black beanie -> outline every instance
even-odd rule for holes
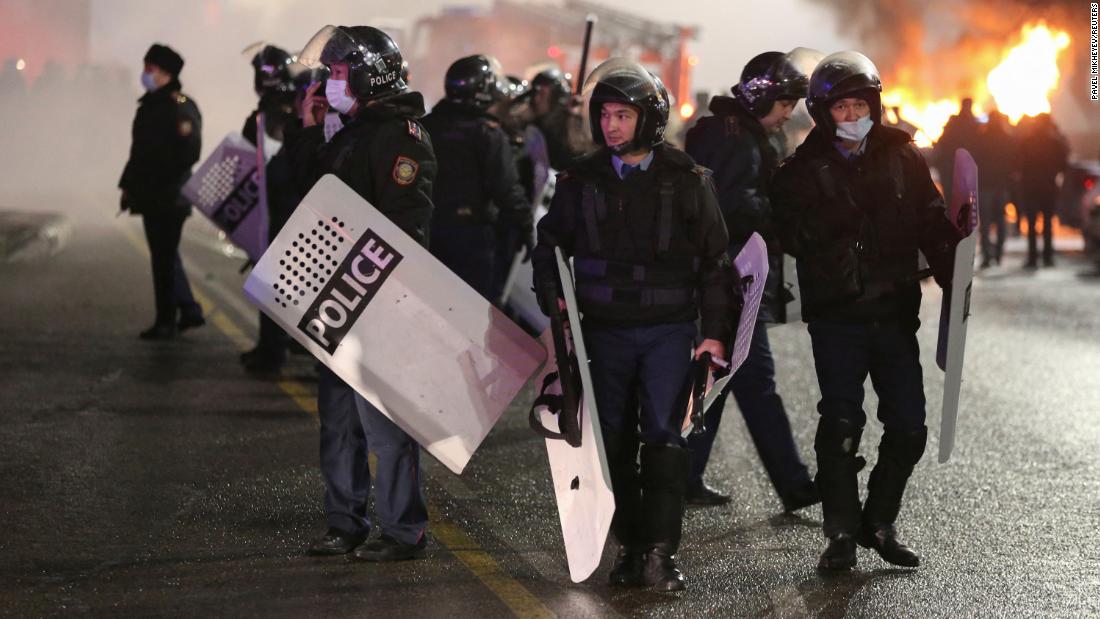
[[[155,43],[149,49],[143,59],[144,62],[158,67],[174,76],[178,77],[184,65],[184,60],[179,54],[167,46]]]

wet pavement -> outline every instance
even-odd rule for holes
[[[1097,616],[1100,608],[1100,278],[1078,276],[1087,267],[1079,256],[1064,256],[1053,270],[1023,271],[1021,253],[1009,254],[1005,266],[982,273],[974,287],[959,437],[950,463],[936,464],[942,377],[933,360],[939,290],[926,288],[921,336],[931,441],[906,496],[898,530],[922,554],[923,566],[913,571],[894,569],[862,549],[856,571],[824,577],[814,569],[822,544],[819,507],[783,516],[731,400],[707,479],[736,497],[729,507],[688,510],[681,559],[690,590],[678,595],[607,587],[610,554],[588,583],[569,582],[543,443],[526,427],[527,392],[491,433],[460,478],[425,456],[432,521],[427,560],[382,566],[303,556],[310,539],[323,532],[312,360],[295,356],[281,378],[256,379],[243,373],[236,358],[255,332],[256,314],[240,296],[240,258],[227,256],[212,229],[195,218],[188,222],[184,250],[194,288],[208,309],[209,324],[170,343],[146,343],[135,338],[152,317],[151,281],[139,223],[90,208],[75,219],[73,236],[64,252],[42,260],[0,265],[0,557],[0,616],[366,616],[465,617],[745,616],[822,617]],[[771,329],[781,388],[803,456],[812,466],[817,393],[807,335],[802,325]],[[882,428],[871,421],[861,451],[873,462]],[[877,406],[869,389],[868,412]]]

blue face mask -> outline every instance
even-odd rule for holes
[[[843,140],[851,142],[860,142],[865,138],[873,126],[874,122],[869,115],[852,122],[841,122],[837,123],[836,136]]]
[[[154,74],[150,72],[143,72],[141,75],[141,82],[146,91],[153,91],[159,87],[156,83]]]

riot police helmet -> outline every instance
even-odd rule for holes
[[[881,94],[882,87],[880,75],[877,68],[869,58],[857,51],[843,51],[827,56],[819,62],[810,76],[807,100],[807,107],[816,124],[835,129],[835,124],[828,108],[837,100],[845,98],[858,98],[867,101],[871,112],[871,118],[876,124],[881,122],[882,115]]]
[[[400,50],[392,38],[381,30],[368,26],[329,26],[321,29],[310,41],[299,56],[299,62],[313,68],[320,64],[328,66],[338,63],[346,63],[349,69],[348,86],[351,93],[359,100],[366,101],[402,93],[408,90],[403,71],[403,60]]]
[[[607,145],[599,122],[604,103],[626,103],[638,110],[639,116],[632,140],[612,148],[615,152],[622,153],[643,148],[652,148],[662,143],[668,120],[670,106],[667,92],[654,76],[639,63],[620,58],[614,58],[600,64],[587,79],[583,90],[584,108],[588,116],[588,125],[593,142],[599,145]]]
[[[480,54],[462,58],[454,62],[448,69],[445,75],[445,94],[448,100],[471,105],[484,109],[506,96],[508,88],[503,77],[499,61],[492,57]]]

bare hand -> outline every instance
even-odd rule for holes
[[[321,82],[315,82],[308,87],[302,103],[300,113],[303,127],[309,127],[322,124],[329,107],[327,100],[323,94],[319,95],[316,94],[321,85]]]
[[[699,359],[704,353],[710,353],[713,359],[725,359],[725,346],[721,341],[714,339],[704,339],[695,351],[694,356],[695,359]]]

